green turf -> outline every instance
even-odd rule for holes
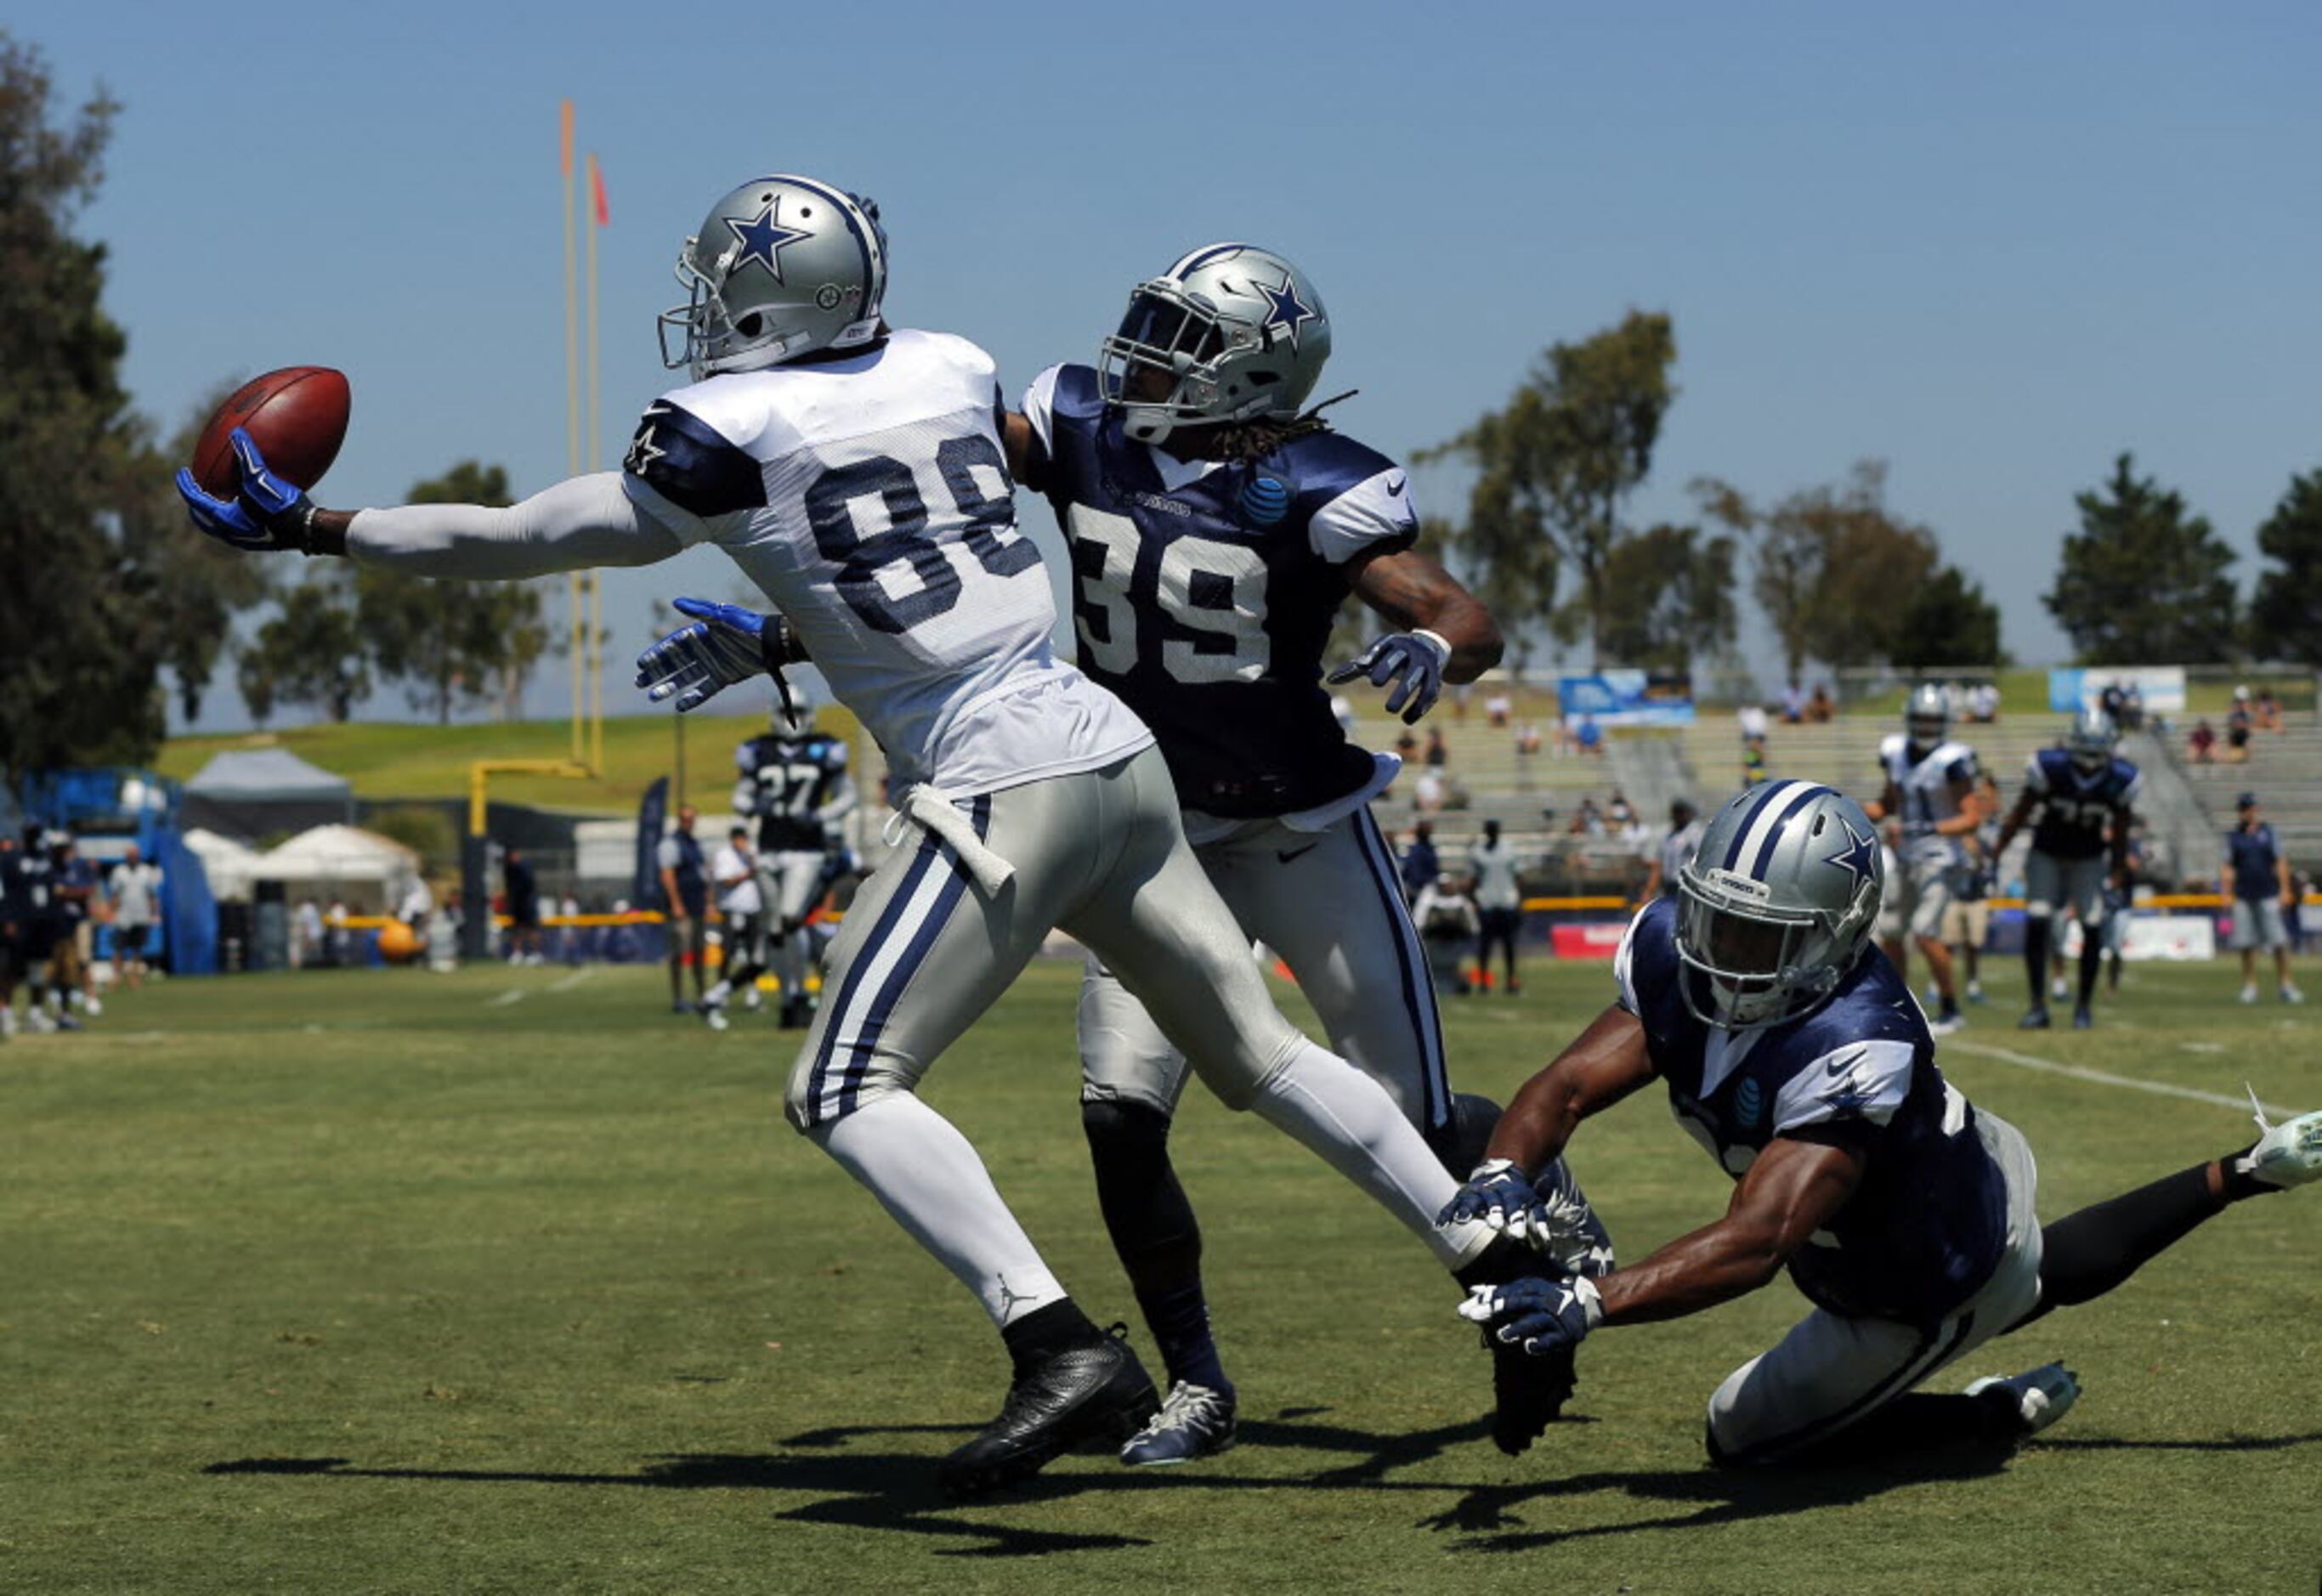
[[[1174,1473],[1128,1473],[1099,1455],[1063,1460],[1025,1494],[956,1508],[930,1493],[928,1464],[996,1405],[1003,1375],[993,1339],[966,1295],[775,1113],[785,1048],[761,1023],[714,1038],[665,1014],[654,972],[553,971],[326,974],[181,982],[119,1001],[92,1034],[0,1048],[0,1588],[15,1591],[2313,1591],[2322,1561],[2322,1190],[2267,1199],[2231,1211],[2121,1292],[1981,1354],[1945,1381],[2067,1357],[2087,1381],[2082,1407],[2001,1473],[1724,1477],[1702,1467],[1701,1407],[1714,1383],[1800,1311],[1787,1284],[1690,1321],[1605,1333],[1585,1350],[1577,1418],[1519,1461],[1481,1438],[1486,1372],[1435,1268],[1388,1218],[1260,1124],[1189,1100],[1177,1154],[1205,1223],[1218,1325],[1246,1405],[1239,1450]],[[1075,1117],[1071,966],[1044,964],[937,1069],[928,1095],[976,1140],[1031,1230],[1093,1313],[1131,1317],[1096,1218]],[[2132,1076],[2308,1106],[2322,1100],[2321,1011],[2237,1008],[2226,967],[2141,969],[2099,1032],[2021,1037],[1990,1009],[1963,1040]],[[2032,1137],[2051,1217],[2250,1135],[2233,1110],[2034,1072],[1958,1050],[1953,1080]],[[1726,1184],[1656,1102],[1640,1097],[1587,1129],[1574,1160],[1631,1257],[1719,1211]],[[1449,1005],[1448,1032],[1463,1085],[1504,1094],[1604,997],[1602,969],[1537,971],[1525,995]]]

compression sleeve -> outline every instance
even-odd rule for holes
[[[416,505],[357,512],[348,529],[347,553],[358,562],[430,577],[516,579],[589,568],[649,564],[675,556],[685,546],[676,534],[639,509],[624,488],[621,472],[607,471],[571,479],[507,508],[456,505]]]

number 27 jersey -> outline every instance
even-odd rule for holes
[[[992,359],[971,342],[947,334],[897,330],[878,346],[847,358],[718,375],[665,395],[646,410],[624,463],[626,488],[641,510],[685,541],[721,546],[793,624],[836,697],[857,715],[885,752],[900,785],[925,780],[961,798],[1112,763],[1153,741],[1121,702],[1052,654],[1055,608],[1038,548],[1017,529],[999,427],[999,393]]]
[[[1153,729],[1185,808],[1230,819],[1292,814],[1342,798],[1373,778],[1373,756],[1348,743],[1321,684],[1323,654],[1336,613],[1350,591],[1345,568],[1361,555],[1409,548],[1418,531],[1403,470],[1373,450],[1333,433],[1300,435],[1251,462],[1184,461],[1126,437],[1118,414],[1103,405],[1091,368],[1068,364],[1044,370],[1025,395],[1025,411],[1044,455],[1045,486],[1070,547],[1080,666],[1119,696]]]

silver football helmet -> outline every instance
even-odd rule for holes
[[[1312,391],[1330,352],[1330,331],[1326,313],[1312,282],[1287,260],[1267,250],[1238,243],[1219,243],[1192,251],[1133,290],[1120,329],[1101,342],[1097,366],[1105,402],[1122,410],[1128,436],[1141,442],[1160,443],[1178,426],[1231,423],[1263,416],[1295,417]]]
[[[846,349],[875,338],[887,273],[887,245],[875,203],[803,177],[779,175],[754,178],[723,196],[681,251],[674,270],[690,300],[658,318],[663,365],[687,368],[696,381],[712,373],[759,369],[822,349]]]
[[[2063,742],[2073,763],[2083,770],[2092,771],[2102,769],[2112,758],[2118,735],[2113,722],[2099,707],[2085,707],[2076,715]]]
[[[1681,873],[1677,950],[1683,967],[1679,985],[1686,1006],[1703,1023],[1737,1033],[1774,1026],[1806,1014],[1831,993],[1865,952],[1879,907],[1884,867],[1875,828],[1859,804],[1826,785],[1787,780],[1747,789],[1724,805],[1705,828],[1696,853]]]
[[[784,681],[777,683],[774,700],[770,712],[770,728],[775,735],[792,738],[803,736],[812,728],[818,707],[811,696],[799,686]]]
[[[1906,702],[1905,716],[1906,733],[1911,743],[1922,747],[1930,747],[1942,742],[1947,734],[1950,717],[1949,700],[1943,689],[1934,683],[1923,683],[1913,689]]]

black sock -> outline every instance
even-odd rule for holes
[[[1002,1337],[1019,1371],[1048,1356],[1102,1340],[1102,1334],[1069,1297],[1042,1307],[1001,1327]]]
[[[1147,1107],[1108,1099],[1083,1105],[1083,1127],[1091,1146],[1101,1211],[1170,1379],[1231,1392],[1213,1336],[1200,1273],[1202,1242],[1197,1221],[1167,1154],[1168,1117]]]
[[[2226,1200],[2211,1194],[2206,1162],[2080,1210],[2043,1227],[2042,1298],[2039,1307],[2022,1324],[2057,1308],[2084,1303],[2114,1290],[2143,1265],[2222,1209]]]
[[[2046,1002],[2051,920],[2046,916],[2029,916],[2025,922],[2025,959],[2031,996],[2031,1008],[2044,1008]]]
[[[2084,942],[2079,975],[2079,1005],[2084,1008],[2090,1005],[2098,982],[2103,958],[2103,949],[2098,935],[2095,931],[2084,931]]]

